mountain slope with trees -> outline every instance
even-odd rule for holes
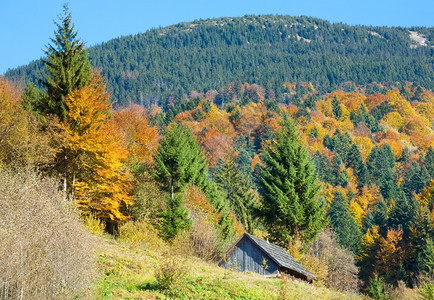
[[[68,52],[69,47],[62,47],[64,40],[80,46],[72,27],[66,5],[50,49],[61,55],[49,55],[46,64],[52,66],[41,91],[31,84],[23,93],[0,77],[0,170],[13,173],[23,168],[36,170],[39,178],[54,177],[52,191],[68,204],[92,232],[105,232],[141,247],[139,252],[165,248],[174,256],[194,256],[215,262],[236,238],[246,231],[284,246],[319,279],[317,284],[343,291],[363,291],[378,299],[386,299],[391,286],[400,296],[406,288],[418,288],[432,300],[434,260],[434,92],[411,81],[364,84],[346,82],[339,91],[323,92],[310,81],[286,81],[278,86],[231,82],[214,90],[193,90],[179,98],[170,97],[164,106],[152,105],[147,108],[134,104],[114,110],[101,75],[87,68],[86,50],[79,46],[78,57]],[[176,269],[176,257],[169,258],[156,267],[155,280],[131,288],[149,291],[156,289],[169,295],[174,274],[182,281],[183,273]],[[7,272],[1,280],[13,283],[0,290],[18,295],[31,290],[21,272],[22,257],[7,255],[13,272]],[[37,225],[36,219],[15,217],[12,205],[6,204],[5,208],[13,225],[0,230],[0,238],[6,244],[17,245],[13,227],[30,228]],[[109,258],[107,276],[130,264],[123,260],[120,266],[112,265]],[[0,196],[14,204],[15,192],[0,189]],[[46,232],[64,230],[50,221]],[[24,173],[22,179],[10,180],[15,187],[29,176]],[[73,75],[83,63],[86,67],[80,75]],[[56,283],[53,291],[64,288]],[[26,194],[21,200],[31,203]],[[38,211],[44,212],[46,208],[37,206]],[[63,32],[70,36],[62,40]],[[54,208],[50,213],[62,212]]]
[[[392,27],[351,26],[338,23],[333,24],[316,18],[265,15],[234,18],[221,18],[182,23],[163,28],[154,29],[135,35],[117,38],[88,49],[92,66],[101,71],[117,104],[140,103],[147,107],[152,104],[167,105],[173,95],[177,100],[193,89],[201,92],[222,87],[230,83],[256,83],[274,91],[278,98],[285,90],[282,84],[286,82],[311,82],[317,91],[329,92],[350,81],[361,84],[411,81],[433,90],[433,57],[434,29],[419,27],[410,28]],[[36,83],[44,67],[41,61],[36,61],[27,66],[8,71],[5,75],[7,79],[17,79]],[[410,37],[410,31],[426,37],[426,46],[422,46]]]

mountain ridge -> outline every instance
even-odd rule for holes
[[[330,92],[345,82],[352,81],[358,84],[368,84],[372,82],[411,81],[433,90],[433,55],[434,27],[390,27],[356,26],[334,23],[315,18],[272,15],[248,16],[234,18],[226,17],[184,22],[161,28],[152,29],[146,32],[117,38],[88,48],[93,67],[101,70],[116,101],[120,104],[133,102],[165,105],[171,96],[180,99],[185,94],[193,90],[202,92],[212,89],[218,89],[230,83],[256,83],[273,89],[279,96],[283,91],[282,84],[286,82],[311,82],[317,90]],[[43,66],[40,61],[6,72],[5,78],[35,82]]]

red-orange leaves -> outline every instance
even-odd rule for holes
[[[133,105],[129,107],[118,111],[113,112],[113,121],[119,130],[123,141],[129,151],[129,159],[130,163],[139,162],[149,164],[153,161],[153,156],[158,146],[158,142],[159,138],[158,129],[149,125],[147,119],[147,111],[141,106],[137,105]]]

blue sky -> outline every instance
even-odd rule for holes
[[[81,39],[91,46],[120,36],[144,32],[152,28],[165,26],[185,21],[191,21],[216,17],[241,16],[248,14],[276,14],[298,16],[302,15],[316,17],[333,22],[340,22],[352,25],[398,26],[424,26],[429,27],[434,26],[434,0],[415,0],[411,1],[395,0],[291,0],[282,1],[266,0],[230,0],[209,1],[203,0],[180,0],[176,1],[168,0],[122,0],[70,0],[69,5],[75,27]],[[61,12],[64,1],[46,0],[0,0],[0,74],[4,73],[7,69],[26,64],[43,56],[43,51],[54,31],[55,27],[53,22]]]

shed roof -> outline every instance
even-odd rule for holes
[[[317,278],[305,268],[297,261],[284,249],[279,246],[270,243],[262,240],[249,234],[245,233],[241,240],[244,236],[249,239],[267,254],[274,261],[281,267],[287,268],[294,271],[317,280]]]

